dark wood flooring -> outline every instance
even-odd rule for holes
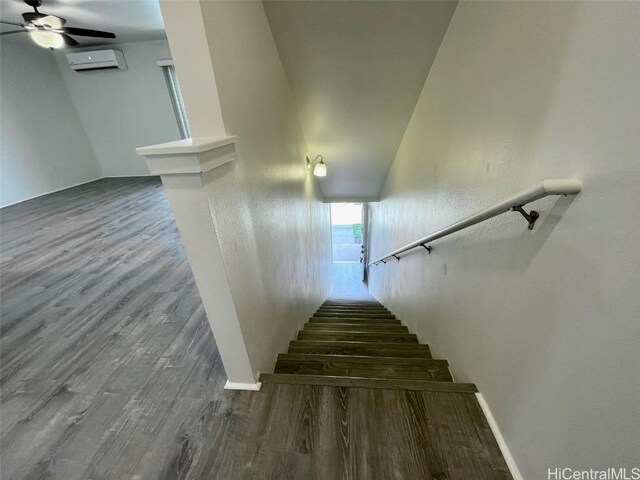
[[[4,479],[136,479],[500,479],[511,478],[473,394],[276,384],[268,384],[258,393],[223,391],[225,376],[161,183],[155,178],[102,180],[3,209],[0,213],[1,265],[0,476]]]

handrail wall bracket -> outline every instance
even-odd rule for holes
[[[526,220],[528,223],[528,230],[532,230],[536,221],[539,217],[539,213],[535,210],[531,210],[528,214],[524,210],[522,205],[516,206],[511,207],[511,211],[519,212]]]

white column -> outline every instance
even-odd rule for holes
[[[235,137],[209,137],[188,139],[157,145],[138,148],[136,154],[145,156],[151,173],[160,175],[180,232],[191,268],[228,378],[226,389],[259,390],[260,385],[251,367],[232,296],[203,181],[203,173],[235,160]]]

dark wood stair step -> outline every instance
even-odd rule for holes
[[[418,344],[378,343],[348,342],[295,340],[290,342],[289,353],[341,355],[360,356],[391,357],[420,358],[432,358],[428,345]]]
[[[356,318],[337,318],[319,317],[311,318],[308,324],[330,324],[334,323],[343,324],[352,324],[356,325],[360,324],[379,325],[401,325],[401,321],[396,319],[378,319]]]
[[[391,333],[375,333],[363,331],[317,331],[309,332],[304,330],[299,332],[298,336],[298,340],[315,340],[338,341],[378,342],[403,343],[419,343],[415,334]]]
[[[353,308],[387,308],[380,304],[357,303],[325,303],[320,306],[323,307],[330,307]]]
[[[302,375],[320,375],[354,377],[371,378],[413,379],[420,380],[445,381],[453,381],[447,365],[435,360],[428,361],[403,358],[398,359],[377,357],[360,357],[333,355],[291,355],[287,356],[279,356],[274,373],[282,373]],[[368,361],[372,358],[378,362]]]
[[[313,316],[315,317],[310,317],[309,321],[312,322],[324,321],[328,322],[333,321],[337,321],[337,323],[341,323],[351,321],[365,321],[363,322],[372,321],[383,321],[390,322],[399,321],[398,319],[392,318],[387,318],[365,317],[342,317],[344,316],[337,317]]]
[[[371,378],[340,376],[306,375],[288,374],[261,374],[260,381],[266,383],[276,383],[348,387],[395,389],[414,390],[440,392],[465,393],[475,393],[478,391],[475,384],[435,381],[421,380],[411,379],[413,380],[378,378]]]
[[[304,331],[325,331],[329,330],[340,331],[361,331],[381,333],[383,332],[396,333],[410,333],[407,327],[400,324],[391,325],[364,323],[353,324],[345,323],[317,323],[309,322],[304,327]]]
[[[358,308],[352,307],[354,308],[344,307],[333,307],[321,306],[318,310],[330,312],[346,312],[351,311],[374,312],[378,312],[391,313],[385,308]]]
[[[322,308],[348,308],[379,309],[386,309],[385,305],[379,305],[347,304],[323,304],[319,306]]]
[[[353,314],[374,315],[380,315],[384,316],[392,313],[387,311],[381,310],[367,310],[357,309],[359,310],[351,309],[330,310],[324,309],[319,309],[314,313],[321,314],[332,314],[336,315],[345,314]]]
[[[312,316],[317,317],[323,317],[346,318],[386,318],[395,319],[395,315],[391,314],[373,313],[333,313],[321,312],[317,312]]]
[[[335,361],[340,362],[351,362],[359,364],[377,364],[408,365],[430,367],[428,366],[449,367],[449,362],[445,359],[439,359],[420,357],[364,356],[345,355],[337,354],[333,355],[329,354],[310,354],[290,353],[278,354],[278,361],[282,360],[291,361],[312,361],[331,362]]]

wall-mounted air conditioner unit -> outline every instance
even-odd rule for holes
[[[87,51],[75,53],[70,53],[66,55],[69,64],[72,69],[78,71],[83,71],[105,69],[116,69],[127,70],[127,65],[123,53],[116,50],[100,50],[98,51]]]

